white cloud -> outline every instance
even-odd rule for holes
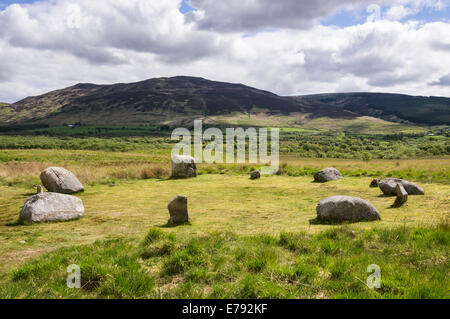
[[[82,82],[107,83],[138,81],[152,77],[183,75],[201,76],[209,79],[243,83],[283,95],[346,91],[367,91],[394,92],[421,95],[450,95],[447,77],[450,72],[450,43],[446,40],[450,31],[450,24],[445,22],[425,23],[396,21],[404,12],[390,7],[382,20],[344,28],[323,26],[311,21],[338,8],[341,1],[321,1],[332,7],[322,8],[290,7],[300,18],[307,17],[295,28],[291,25],[264,32],[250,32],[254,23],[247,28],[241,24],[241,18],[232,15],[228,18],[240,26],[232,32],[206,29],[204,22],[190,22],[178,10],[180,0],[162,1],[132,0],[127,1],[103,0],[91,1],[85,0],[77,1],[81,15],[80,19],[72,15],[79,11],[70,0],[61,0],[56,2],[45,1],[29,5],[13,5],[0,12],[0,101],[12,102],[29,95],[34,95]],[[413,9],[419,6],[438,6],[439,1],[423,0],[400,0],[395,5]],[[281,21],[284,11],[274,3],[271,22]],[[246,15],[248,3],[244,1],[241,14]],[[216,8],[226,13],[224,1]],[[210,19],[211,12],[205,10],[203,14]],[[287,21],[295,14],[287,14]],[[346,1],[350,6],[354,1]],[[201,3],[192,1],[192,5]]]
[[[185,57],[197,57],[209,54],[220,48],[214,40],[215,36],[207,32],[193,30],[193,25],[185,23],[184,15],[178,11],[180,0],[153,1],[137,0],[118,1],[114,0],[101,0],[97,1],[81,0],[74,3],[69,0],[61,0],[54,3],[49,1],[36,3],[31,5],[11,5],[1,12],[0,21],[0,36],[14,46],[68,52],[95,63],[115,64],[127,62],[107,49],[122,49],[154,53],[162,55],[167,59],[182,61]]]
[[[380,20],[383,8],[389,7],[387,17],[391,19],[401,15],[405,16],[420,9],[429,8],[436,10],[441,10],[445,7],[448,0],[313,0],[285,0],[281,1],[267,0],[229,0],[225,1],[207,0],[189,0],[190,6],[197,9],[187,14],[188,21],[194,21],[199,29],[214,30],[221,32],[238,32],[252,30],[263,30],[269,28],[307,29],[312,27],[321,19],[326,18],[341,10],[350,10],[367,13],[369,21]]]
[[[200,29],[215,30],[222,32],[233,32],[245,30],[262,30],[266,28],[281,28],[304,29],[312,27],[320,18],[324,18],[341,9],[357,7],[363,7],[375,2],[381,2],[377,0],[314,0],[316,1],[294,0],[277,1],[269,0],[229,0],[225,1],[203,0],[190,0],[189,3],[196,10],[187,14],[188,19],[195,22]]]
[[[414,10],[410,8],[400,5],[395,5],[397,6],[392,6],[385,14],[385,18],[389,20],[400,20],[406,17],[417,13],[418,11],[419,10]]]

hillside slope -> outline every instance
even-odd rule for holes
[[[442,124],[450,124],[450,98],[440,97],[433,97],[411,96],[399,94],[377,93],[332,93],[330,94],[321,94],[295,97],[295,100],[301,103],[318,104],[325,104],[333,108],[354,112],[361,115],[377,117],[391,121],[407,120],[414,123],[433,124],[431,125]]]
[[[248,112],[256,107],[288,114],[298,110],[297,103],[289,98],[280,97],[272,93],[251,88],[244,85],[210,81],[201,78],[185,77],[151,79],[137,83],[105,85],[81,84],[35,97],[29,97],[9,106],[11,114],[9,118],[1,117],[0,121],[7,123],[22,123],[26,122],[45,123],[55,125],[64,123],[81,122],[89,124],[136,124],[161,123],[175,119],[196,117],[208,115],[227,114],[234,112]]]
[[[301,126],[315,119],[322,118],[343,119],[348,120],[365,118],[401,122],[406,120],[414,123],[427,124],[450,124],[450,98],[418,97],[394,94],[360,93],[325,94],[303,96],[283,97],[267,91],[260,90],[240,84],[212,81],[196,77],[178,76],[170,78],[156,78],[134,83],[123,83],[108,85],[80,84],[34,97],[29,97],[15,103],[0,105],[0,125],[23,124],[40,124],[59,125],[79,122],[94,125],[166,124],[179,125],[190,123],[196,118],[202,118],[211,123],[228,123],[256,125],[293,126]]]

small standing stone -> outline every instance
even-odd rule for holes
[[[379,181],[381,181],[377,178],[376,178],[371,181],[370,186],[371,188],[375,188],[379,186]]]
[[[176,195],[178,196],[174,197],[168,205],[169,214],[170,214],[169,224],[175,224],[187,222],[189,221],[188,207],[187,202],[187,196],[181,195]]]
[[[408,194],[402,184],[398,183],[396,187],[397,197],[393,205],[391,206],[396,207],[400,207],[405,203],[407,202],[408,198]]]
[[[193,157],[185,155],[176,155],[172,157],[172,177],[179,177],[184,178],[197,177],[197,168],[195,159]]]
[[[259,170],[255,170],[251,172],[250,179],[252,180],[259,179],[261,176],[261,174]]]
[[[37,194],[43,193],[43,189],[41,185],[38,184],[37,187]]]

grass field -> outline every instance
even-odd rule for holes
[[[159,138],[148,138],[147,148],[131,148],[127,151],[68,149],[1,149],[0,157],[0,298],[211,298],[450,298],[449,265],[450,160],[449,156],[403,159],[377,159],[366,161],[356,159],[304,158],[290,153],[281,155],[280,175],[264,176],[258,181],[249,181],[248,174],[256,165],[200,164],[198,179],[170,179],[170,144]],[[68,222],[25,225],[18,223],[18,214],[26,198],[34,194],[41,170],[52,165],[63,166],[75,173],[86,187],[85,193],[75,195],[83,200],[86,212],[83,218]],[[320,200],[336,194],[361,197],[369,201],[380,211],[382,221],[337,225],[317,224],[315,208]],[[368,188],[372,177],[402,177],[418,183],[425,189],[425,196],[410,196],[407,205],[396,209],[390,208],[395,198],[383,196],[378,188]],[[191,223],[175,227],[167,227],[168,213],[167,204],[177,194],[188,195]],[[345,179],[324,184],[313,183],[312,172],[333,165],[343,173]],[[66,267],[74,263],[81,266],[83,289],[75,290],[65,287]],[[373,290],[365,286],[369,264],[378,264],[382,271],[382,288]],[[121,141],[128,146],[136,144],[136,138]]]
[[[333,131],[363,134],[412,133],[422,133],[427,132],[427,128],[414,125],[410,125],[390,122],[373,117],[365,116],[349,119],[323,117],[312,119],[307,119],[307,114],[303,114],[277,115],[270,115],[266,113],[246,114],[237,112],[231,115],[223,115],[208,117],[207,122],[229,125],[248,126],[255,126],[295,128],[310,130],[318,130]]]
[[[102,251],[111,245],[118,247],[117,256],[108,258],[109,264],[97,267],[109,267],[131,251],[139,255],[139,246],[149,229],[156,228],[166,236],[177,236],[174,245],[206,236],[214,243],[216,236],[232,236],[237,243],[235,248],[233,241],[218,247],[220,254],[238,254],[247,244],[261,238],[269,242],[257,244],[248,254],[268,253],[274,264],[277,260],[271,253],[285,259],[279,266],[289,273],[289,265],[299,258],[305,263],[311,258],[320,258],[311,253],[321,247],[321,242],[311,243],[323,231],[340,231],[340,225],[323,225],[309,224],[315,217],[315,207],[319,200],[334,194],[341,194],[362,197],[373,203],[381,213],[382,221],[347,225],[345,229],[359,233],[350,243],[345,243],[345,236],[338,242],[329,239],[324,241],[334,253],[324,253],[331,265],[343,256],[343,268],[354,259],[362,258],[369,264],[358,263],[361,268],[378,261],[395,248],[387,244],[377,246],[378,238],[368,243],[364,237],[379,232],[392,239],[400,248],[400,254],[416,253],[410,246],[402,246],[401,241],[408,241],[412,233],[423,232],[442,239],[440,247],[429,246],[427,252],[410,259],[411,266],[420,262],[429,263],[439,259],[436,272],[442,267],[441,262],[448,266],[448,228],[433,230],[436,225],[443,225],[448,220],[450,185],[423,183],[427,196],[411,197],[407,206],[397,209],[390,208],[394,198],[381,196],[380,190],[367,188],[371,178],[348,177],[344,180],[325,184],[312,183],[311,177],[270,176],[258,181],[250,181],[247,176],[205,175],[196,179],[184,180],[157,180],[123,181],[115,186],[99,185],[88,187],[85,193],[79,195],[85,204],[86,214],[81,220],[53,224],[23,225],[15,224],[20,206],[32,190],[27,187],[1,187],[2,197],[0,205],[2,212],[0,223],[1,245],[1,281],[6,288],[1,293],[7,297],[34,296],[57,297],[57,290],[42,288],[42,295],[36,294],[47,275],[64,278],[64,263],[51,266],[48,272],[41,269],[42,265],[28,264],[10,274],[21,262],[62,247],[66,249],[40,259],[45,264],[53,258],[60,259],[67,255],[72,263],[83,263],[99,254],[110,254]],[[167,204],[173,196],[179,193],[188,195],[191,224],[178,227],[164,227],[168,219]],[[293,233],[288,236],[307,236],[311,252],[305,255],[280,247],[277,243],[284,233]],[[274,291],[263,291],[253,297],[269,296],[277,291],[282,296],[306,297],[312,290],[291,291],[293,283],[286,283],[287,287],[265,280],[265,284],[273,286]],[[22,287],[18,295],[11,294],[11,287],[19,288],[15,275],[32,267],[40,268],[36,277],[30,269],[31,284],[26,284],[29,290]],[[179,286],[187,283],[183,280],[169,289],[166,296],[180,297]],[[151,276],[152,280],[179,280],[173,276],[165,277],[157,268]],[[373,296],[360,286],[356,291],[347,291],[348,296]],[[445,297],[447,292],[435,286],[430,296]],[[365,255],[364,248],[379,250],[371,263],[370,257]],[[322,289],[323,297],[341,293],[318,287],[318,295]],[[99,291],[89,291],[75,296],[98,296]],[[363,246],[357,253],[350,250],[352,242]],[[141,296],[155,297],[158,286]],[[148,263],[160,265],[161,260],[153,256]],[[243,295],[223,291],[224,296],[238,297]],[[410,275],[419,274],[421,268],[409,269]],[[404,232],[405,239],[395,239],[397,232]],[[355,274],[359,279],[366,270],[362,268]],[[239,271],[235,280],[242,279],[244,271]],[[256,278],[246,279],[252,281],[264,280],[255,273]],[[196,296],[193,292],[185,292],[186,297]],[[321,268],[317,265],[311,272],[320,272]],[[134,256],[134,261],[138,266],[140,258]],[[61,280],[55,289],[63,289]],[[251,263],[253,258],[246,256],[246,262]],[[210,296],[206,291],[197,297]],[[239,284],[232,279],[227,285]],[[342,279],[341,285],[350,284]],[[326,267],[321,271],[332,271]],[[145,266],[139,270],[145,273]],[[385,297],[395,297],[395,293]],[[126,294],[121,297],[133,297]],[[200,287],[193,287],[195,292]],[[86,257],[83,251],[89,252]],[[72,248],[88,244],[84,247]],[[389,264],[389,259],[383,262]],[[394,267],[404,267],[400,264]],[[119,295],[104,295],[112,297]]]

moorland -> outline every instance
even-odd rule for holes
[[[240,84],[225,83],[190,77],[152,79],[136,83],[107,85],[81,84],[12,103],[0,103],[0,298],[449,298],[450,126],[450,98],[420,97],[379,93],[350,93],[284,97]],[[280,127],[280,168],[277,174],[250,181],[249,173],[261,166],[257,163],[237,164],[198,164],[198,177],[188,179],[171,179],[171,149],[177,141],[171,140],[171,130],[180,126],[192,129],[193,119],[203,119],[205,127]],[[85,213],[82,218],[65,222],[28,224],[17,218],[25,200],[36,193],[40,173],[49,166],[61,166],[73,172],[84,185],[85,191],[75,195],[84,201]],[[332,195],[348,195],[362,198],[373,204],[380,214],[382,220],[356,223],[324,223],[317,220],[316,209],[318,202]],[[425,196],[409,196],[406,205],[393,209],[394,198],[368,186],[373,178],[402,178],[420,185],[425,191]],[[176,226],[168,225],[167,203],[177,194],[187,195],[191,222]],[[331,165],[343,174],[343,180],[314,184],[313,173]],[[66,286],[67,266],[77,264],[81,269],[82,289],[71,289]],[[366,284],[367,266],[377,264],[381,270],[381,288],[370,289]]]

